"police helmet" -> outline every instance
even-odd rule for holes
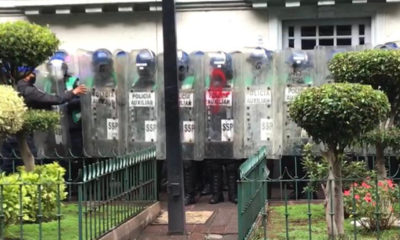
[[[194,55],[197,56],[204,56],[205,55],[203,51],[195,51],[191,53]]]
[[[310,64],[310,60],[309,56],[306,51],[302,51],[298,50],[300,51],[294,51],[290,56],[288,62],[295,68],[304,68],[309,66]]]
[[[110,51],[106,49],[99,49],[95,51],[92,56],[92,60],[94,65],[108,65],[112,64],[113,60],[112,59],[112,55]]]
[[[178,62],[178,72],[179,80],[184,80],[184,79],[189,72],[189,68],[190,60],[189,55],[185,52],[181,50],[178,50],[177,54]]]
[[[152,51],[148,49],[144,49],[140,50],[136,57],[136,66],[138,70],[139,75],[142,76],[152,76],[155,72],[156,64],[156,60],[155,53]]]
[[[257,47],[251,51],[248,61],[258,70],[262,69],[263,66],[266,66],[269,61],[271,61],[272,57],[272,52],[263,48],[259,47]]]
[[[47,64],[47,70],[54,76],[61,77],[59,78],[63,77],[68,74],[68,69],[67,60],[68,56],[67,52],[66,52],[62,50],[58,50],[60,51],[56,51]]]
[[[218,53],[211,55],[210,64],[213,68],[218,68],[222,70],[225,74],[227,79],[231,79],[233,76],[233,72],[232,59],[231,55],[224,52],[218,52]]]
[[[104,75],[110,75],[112,71],[112,67],[113,63],[112,55],[110,51],[106,49],[99,49],[95,51],[92,56],[92,63],[95,69],[95,72]]]
[[[397,49],[400,47],[394,42],[389,42],[385,43],[383,46],[379,47],[382,49],[391,50]]]

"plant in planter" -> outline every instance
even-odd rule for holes
[[[344,235],[344,217],[343,198],[342,175],[342,155],[346,146],[349,146],[363,134],[375,128],[378,123],[386,118],[390,108],[388,100],[385,94],[380,91],[374,90],[369,86],[358,84],[339,83],[341,84],[327,84],[317,87],[308,88],[296,97],[289,109],[290,116],[301,128],[305,129],[315,142],[322,142],[327,150],[321,154],[328,160],[328,178],[326,190],[326,218],[328,229],[328,234],[334,239],[340,236]],[[330,213],[334,212],[333,218]]]

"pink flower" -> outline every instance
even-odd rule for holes
[[[350,190],[345,190],[343,194],[345,195],[343,196],[350,196]]]
[[[376,205],[376,202],[372,202],[372,204],[375,208]]]
[[[355,187],[359,186],[358,185],[356,182],[352,185]]]
[[[357,194],[353,197],[357,200],[361,199],[359,198],[361,197]]]
[[[361,186],[367,189],[370,189],[371,187],[371,186],[364,182],[363,181]]]
[[[378,184],[379,187],[383,187],[384,185],[382,181],[379,181]]]
[[[387,182],[389,186],[389,187],[393,189],[394,188],[394,184],[392,180],[388,179]]]
[[[367,202],[371,202],[372,201],[371,194],[369,193],[367,193],[364,198],[365,201]]]

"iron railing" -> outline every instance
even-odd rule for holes
[[[123,156],[93,159],[81,158],[80,168],[74,168],[72,162],[79,158],[62,158],[67,168],[66,178],[58,180],[53,187],[57,190],[52,192],[55,206],[52,213],[54,218],[50,223],[43,219],[43,211],[42,198],[48,197],[42,189],[50,184],[44,182],[32,183],[20,182],[14,185],[18,191],[14,193],[17,197],[17,220],[10,224],[3,208],[7,186],[13,185],[10,183],[0,182],[0,239],[22,239],[43,240],[47,239],[56,240],[87,240],[98,239],[128,220],[141,212],[157,200],[157,179],[156,152],[155,148],[151,148]],[[36,222],[28,224],[25,220],[24,208],[25,204],[23,197],[27,186],[37,187],[37,201],[38,207],[35,214]],[[63,184],[69,196],[66,201],[62,201],[62,194]],[[48,159],[36,161],[40,164],[52,161]]]
[[[332,220],[336,215],[334,204],[327,204],[329,196],[333,197],[332,190],[327,187],[340,179],[331,180],[327,178],[319,179],[311,179],[306,175],[297,173],[297,165],[290,169],[281,165],[283,161],[267,160],[280,164],[274,168],[280,172],[266,176],[258,173],[262,172],[261,168],[265,166],[266,161],[260,152],[248,159],[240,168],[241,173],[238,185],[238,205],[239,239],[263,240],[282,239],[288,240],[293,239],[297,240],[326,239],[380,239],[385,240],[400,239],[399,219],[400,215],[400,180],[399,176],[400,166],[395,167],[395,163],[387,156],[387,168],[390,175],[384,179],[379,179],[373,174],[368,178],[354,177],[343,177],[342,179],[344,199],[347,205],[345,208],[344,235],[339,237],[335,236],[328,232],[327,216]],[[388,228],[384,226],[385,222],[383,216],[388,214],[389,207],[392,212],[389,219],[395,222],[397,226]],[[353,161],[365,161],[370,170],[374,165],[374,158],[368,158],[356,157]],[[388,202],[387,192],[392,193],[392,200]],[[362,188],[361,193],[356,192],[357,186]],[[302,193],[302,199],[298,199],[297,194]],[[368,228],[368,224],[375,227]],[[301,186],[315,186],[313,187],[300,187]],[[394,187],[388,188],[392,183]],[[259,195],[266,196],[262,199]],[[264,199],[263,204],[259,201]],[[270,173],[267,169],[263,171]],[[295,173],[290,175],[290,171]],[[249,173],[253,173],[251,178]],[[319,196],[315,195],[318,191]]]
[[[249,235],[253,229],[257,227],[256,221],[260,216],[264,222],[266,214],[265,210],[267,197],[267,187],[266,182],[269,172],[266,166],[266,148],[262,147],[257,153],[249,158],[240,166],[239,171],[240,179],[238,182],[238,227],[239,239],[248,239]]]

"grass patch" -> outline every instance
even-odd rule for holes
[[[323,204],[310,204],[311,220],[309,220],[308,211],[308,204],[296,204],[287,206],[288,220],[286,225],[285,206],[271,206],[268,210],[268,218],[267,235],[268,239],[281,240],[287,239],[294,240],[305,240],[309,239],[310,230],[309,227],[309,222],[311,221],[311,235],[313,240],[327,240],[327,228],[325,220],[325,212]],[[393,240],[400,239],[400,228],[393,228],[382,232],[381,231],[380,239],[385,240]],[[376,233],[363,231],[361,228],[357,228],[357,239],[368,240],[376,240],[377,237]],[[345,219],[345,239],[354,239],[354,227],[351,223],[353,219]],[[259,227],[256,232],[252,240],[259,240],[264,239],[262,227]],[[286,233],[286,226],[288,227],[288,236]]]
[[[141,212],[146,206],[145,204],[135,207],[130,206],[129,209],[126,204],[118,204],[120,205],[115,205],[96,209],[96,213],[89,214],[85,217],[83,217],[83,239],[92,239],[103,234],[117,225],[130,216],[134,216]],[[65,204],[61,209],[62,218],[59,225],[57,220],[49,222],[42,223],[42,240],[55,240],[59,239],[59,233],[58,229],[60,225],[60,235],[62,240],[79,240],[78,223],[78,208],[77,204]],[[39,240],[39,224],[23,224],[23,240]],[[18,224],[8,226],[5,230],[5,240],[15,240],[20,239],[20,225]]]

